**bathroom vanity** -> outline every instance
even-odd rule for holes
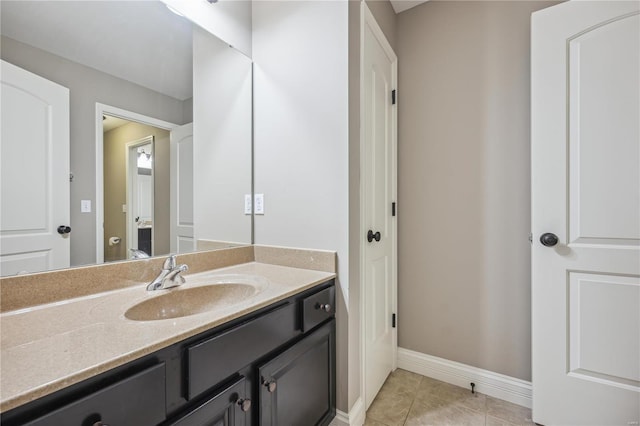
[[[224,269],[222,277],[237,272],[258,274],[269,281],[268,285],[248,301],[198,314],[172,318],[131,320],[121,313],[109,316],[116,301],[129,300],[127,307],[146,302],[163,295],[140,294],[143,287],[137,286],[69,303],[63,303],[29,312],[35,322],[48,310],[51,316],[58,310],[73,308],[76,321],[87,313],[94,320],[99,317],[98,328],[90,326],[87,334],[79,338],[86,328],[80,327],[75,340],[60,334],[57,338],[64,353],[30,354],[31,359],[39,359],[46,365],[33,365],[37,373],[24,372],[25,381],[36,375],[43,388],[47,387],[48,371],[74,358],[75,367],[61,365],[67,372],[51,373],[59,378],[53,391],[30,391],[29,386],[17,384],[21,375],[8,363],[17,359],[7,343],[20,337],[3,336],[3,373],[8,372],[10,377],[3,377],[3,391],[14,392],[13,385],[22,386],[16,401],[8,402],[6,392],[3,397],[5,409],[0,418],[2,426],[27,425],[79,425],[83,426],[130,425],[328,425],[335,415],[335,275],[253,262]],[[87,372],[75,371],[84,358],[100,358],[106,351],[105,360],[117,358],[116,367],[105,361],[97,370],[94,361],[87,361]],[[194,274],[194,280],[187,276],[187,285],[197,289],[206,279]],[[40,340],[15,346],[24,350],[38,350]],[[3,314],[3,326],[12,326],[12,317],[26,314],[17,310],[16,315]],[[295,274],[308,277],[296,289],[284,281],[295,282]],[[107,334],[94,336],[94,347],[85,345],[99,329]],[[120,325],[110,331],[106,325],[114,321]],[[145,348],[136,348],[144,341],[148,342]],[[125,347],[139,349],[127,353]]]

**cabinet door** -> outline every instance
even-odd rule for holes
[[[210,398],[201,403],[177,420],[168,422],[168,425],[175,426],[243,426],[251,424],[251,401],[248,395],[245,377],[241,377]]]
[[[259,408],[260,426],[312,425],[328,425],[335,414],[335,320],[332,320],[259,368],[260,388],[260,403]]]

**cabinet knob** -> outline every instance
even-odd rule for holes
[[[249,399],[238,399],[237,403],[240,407],[242,412],[247,412],[250,410],[251,406],[251,400]]]
[[[275,381],[268,381],[263,384],[267,389],[269,393],[272,393],[276,391],[277,385]]]
[[[331,310],[331,305],[329,304],[325,304],[317,303],[315,307],[317,310],[321,310],[326,312],[330,312]]]

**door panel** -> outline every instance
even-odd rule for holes
[[[33,272],[70,267],[70,234],[63,236],[57,233],[57,226],[70,224],[69,185],[69,89],[2,61],[2,87],[1,91],[2,111],[0,159],[0,195],[0,271],[2,276],[12,275],[22,271]],[[19,183],[12,176],[21,176]]]
[[[534,13],[532,21],[532,228],[534,237],[532,255],[533,421],[543,424],[592,425],[635,424],[640,420],[640,258],[640,7],[636,2],[569,2]],[[558,245],[546,248],[538,239],[546,231],[558,235]]]
[[[569,123],[570,217],[570,233],[572,242],[598,240],[612,244],[625,243],[637,244],[640,239],[640,176],[638,165],[640,129],[637,123],[640,112],[639,97],[631,95],[640,93],[638,52],[640,48],[638,33],[640,17],[635,14],[597,27],[569,41]],[[614,98],[615,102],[605,101]]]
[[[371,276],[372,278],[370,291],[371,295],[371,306],[376,315],[374,315],[368,329],[370,331],[369,338],[373,345],[379,344],[381,347],[389,343],[385,341],[391,332],[391,310],[389,304],[390,296],[387,282],[389,275],[389,266],[387,257],[383,257],[373,261],[371,267],[372,271]]]
[[[569,371],[577,377],[581,375],[586,379],[592,378],[606,381],[608,385],[618,386],[632,389],[640,384],[640,341],[629,337],[640,336],[640,324],[637,313],[640,309],[640,284],[635,277],[591,273],[569,272],[569,312],[570,360]],[[602,350],[603,346],[612,350]]]
[[[395,56],[379,37],[385,38],[379,29],[372,27],[373,23],[366,19],[364,24],[363,65],[363,129],[364,135],[363,162],[364,166],[362,184],[364,207],[363,238],[365,242],[363,280],[364,318],[363,329],[365,344],[364,364],[365,388],[365,405],[369,406],[394,367],[395,337],[391,324],[394,303],[395,267],[395,243],[396,234],[391,212],[391,206],[395,196],[395,131],[394,108],[390,99],[395,79]],[[380,233],[379,241],[366,242],[365,237],[369,230]]]

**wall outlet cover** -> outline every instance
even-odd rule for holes
[[[84,213],[90,213],[91,211],[91,200],[81,200],[81,212]]]
[[[254,213],[258,215],[264,215],[264,194],[255,194],[254,201],[255,209]]]
[[[252,199],[251,194],[245,194],[244,203],[244,214],[246,215],[250,215],[252,212]]]

